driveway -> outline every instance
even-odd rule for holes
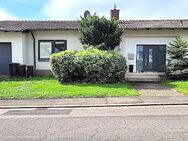
[[[157,83],[134,83],[135,88],[139,91],[141,97],[142,96],[184,96],[184,95],[179,93],[174,89],[161,85],[163,84]]]

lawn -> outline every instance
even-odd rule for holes
[[[181,93],[188,94],[188,81],[166,81],[162,83],[166,86],[167,86],[171,87],[175,89],[179,92]]]
[[[64,85],[59,83],[52,77],[36,77],[32,78],[0,78],[0,99],[13,99],[34,98],[52,98],[73,97],[95,97],[126,96],[137,96],[139,92],[135,90],[131,85],[127,83],[123,84],[84,84],[80,83],[70,84]]]

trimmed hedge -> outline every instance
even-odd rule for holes
[[[92,48],[88,48],[88,49],[80,51],[76,51],[68,50],[58,53],[53,54],[50,58],[50,63],[51,69],[55,77],[62,83],[80,82],[93,83],[109,83],[120,82],[124,81],[124,78],[127,66],[126,65],[126,59],[120,54],[114,51],[103,51],[96,49]]]

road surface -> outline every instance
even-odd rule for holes
[[[188,141],[188,106],[184,105],[185,106],[151,106],[143,107],[145,106],[137,107],[108,107],[86,108],[64,109],[60,108],[36,109],[0,109],[0,141]]]

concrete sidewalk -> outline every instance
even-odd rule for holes
[[[0,100],[0,107],[1,109],[6,108],[43,108],[56,107],[65,108],[90,107],[107,107],[126,106],[142,106],[161,105],[188,105],[188,96],[187,96],[181,95],[183,96],[147,96],[127,97],[117,97],[97,98],[72,98],[52,99],[35,99],[15,100]]]

